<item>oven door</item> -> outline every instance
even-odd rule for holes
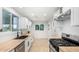
[[[49,45],[49,52],[57,52],[55,48],[50,44]]]

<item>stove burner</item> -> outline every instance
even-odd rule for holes
[[[59,46],[79,46],[79,45],[78,45],[67,40],[61,39],[50,39],[49,41],[52,46],[57,50],[55,51],[59,51]]]

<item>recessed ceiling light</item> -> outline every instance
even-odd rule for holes
[[[18,8],[22,8],[24,7],[20,7]]]
[[[36,14],[32,13],[31,15],[34,16]]]
[[[47,14],[45,13],[42,15],[47,16]]]

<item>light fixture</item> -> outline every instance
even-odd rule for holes
[[[32,13],[31,15],[34,16],[36,14]]]
[[[42,15],[47,16],[47,14],[45,13]]]
[[[24,7],[20,7],[18,8],[22,8]]]

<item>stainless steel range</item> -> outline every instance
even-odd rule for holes
[[[79,43],[78,42],[68,38],[63,36],[62,39],[51,39],[49,40],[50,44],[49,46],[50,50],[50,51],[59,52],[59,46],[79,46]]]

